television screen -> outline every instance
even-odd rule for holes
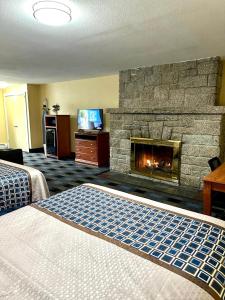
[[[77,116],[78,124],[78,129],[87,130],[102,130],[103,128],[103,109],[79,109],[78,112]]]

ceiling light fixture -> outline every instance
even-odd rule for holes
[[[71,10],[69,6],[61,2],[57,1],[39,1],[33,4],[33,14],[34,18],[38,20],[41,23],[48,25],[54,26],[58,26],[63,25],[71,21],[72,17],[71,16]]]

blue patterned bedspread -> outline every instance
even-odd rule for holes
[[[0,211],[7,210],[7,209],[20,207],[29,204],[31,201],[31,186],[29,173],[19,168],[10,166],[0,162]]]
[[[120,197],[93,187],[83,185],[61,193],[39,202],[33,206],[57,217],[61,217],[72,225],[91,234],[93,234],[112,242],[134,253],[161,265],[189,279],[205,289],[216,299],[225,299],[225,229],[202,221],[144,204],[130,200],[129,198]]]

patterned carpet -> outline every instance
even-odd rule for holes
[[[55,194],[68,189],[72,188],[81,184],[89,182],[100,184],[101,179],[98,183],[98,175],[104,172],[108,171],[108,168],[98,168],[87,165],[81,164],[75,164],[74,160],[60,160],[49,158],[45,158],[44,154],[38,153],[24,153],[24,164],[35,168],[40,170],[45,176],[48,184],[51,195]]]
[[[40,170],[45,175],[51,195],[53,195],[65,190],[69,189],[84,183],[92,183],[104,186],[122,191],[140,196],[163,203],[175,206],[197,212],[202,212],[202,195],[198,192],[189,188],[184,189],[183,187],[173,187],[169,185],[164,185],[126,175],[119,174],[114,172],[109,172],[109,168],[98,168],[88,165],[76,163],[71,159],[65,160],[58,160],[50,158],[46,158],[42,153],[30,153],[24,152],[24,164]],[[213,207],[213,216],[218,218],[225,219],[225,201],[218,201]]]

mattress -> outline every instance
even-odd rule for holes
[[[6,210],[6,209],[19,207],[41,199],[45,199],[49,197],[49,192],[47,184],[44,175],[38,170],[30,167],[9,162],[4,160],[0,160],[0,210]]]
[[[224,280],[225,222],[221,220],[177,208],[139,197],[92,184],[85,184],[20,209],[0,218],[0,297],[7,299],[152,299],[199,299],[224,299]],[[195,254],[189,255],[188,248],[192,249]],[[176,265],[175,261],[183,262],[183,266]],[[172,245],[166,243],[166,239],[172,241]],[[203,257],[195,256],[199,252]]]

